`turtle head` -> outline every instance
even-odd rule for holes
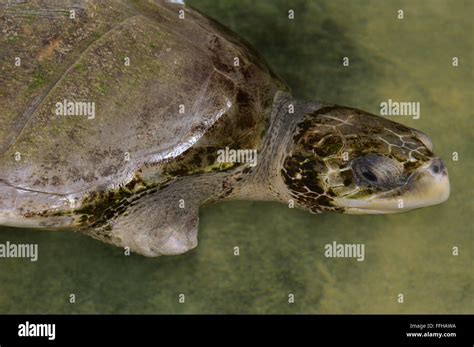
[[[282,178],[298,206],[316,213],[324,211],[334,211],[355,214],[378,214],[395,213],[440,203],[448,199],[450,190],[447,169],[441,160],[433,154],[431,141],[426,135],[418,131],[380,117],[355,109],[338,106],[325,106],[303,117],[296,127],[294,135],[281,169]]]

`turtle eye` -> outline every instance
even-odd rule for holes
[[[372,182],[377,182],[377,178],[375,174],[373,172],[369,171],[366,171],[361,174],[368,180]]]
[[[399,185],[403,176],[403,166],[398,162],[385,156],[375,155],[372,154],[357,158],[352,161],[351,166],[356,183],[360,186],[374,187],[381,190],[389,190]]]

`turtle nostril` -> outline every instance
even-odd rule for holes
[[[446,172],[444,164],[440,159],[434,159],[431,165],[431,169],[434,174],[438,174]]]

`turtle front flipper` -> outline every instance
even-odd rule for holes
[[[172,184],[161,189],[152,189],[139,196],[132,197],[112,211],[103,225],[83,229],[84,233],[97,239],[120,247],[127,248],[131,251],[142,255],[152,257],[164,255],[175,255],[184,253],[198,245],[197,237],[199,218],[198,212],[200,201],[193,196],[185,188],[189,185]]]
[[[120,235],[121,244],[117,244],[118,246],[127,247],[133,252],[146,256],[152,257],[164,255],[175,255],[184,253],[194,248],[198,245],[197,235],[198,231],[199,217],[197,208],[180,208],[177,206],[171,206],[166,210],[161,207],[154,206],[152,203],[148,204],[144,203],[143,208],[147,215],[139,217],[131,215],[113,226],[114,234]]]

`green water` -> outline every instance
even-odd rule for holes
[[[474,149],[473,122],[473,2],[469,1],[373,1],[320,1],[187,0],[193,5],[239,33],[258,49],[277,73],[285,79],[298,97],[339,103],[378,113],[379,103],[388,99],[421,102],[421,118],[397,117],[397,121],[425,132],[432,138],[436,153],[445,159],[449,171],[452,192],[449,201],[444,204],[398,215],[380,216],[313,215],[277,204],[248,202],[223,203],[201,210],[198,248],[182,256],[149,259],[134,255],[126,257],[121,249],[100,243],[80,234],[25,231],[2,228],[0,242],[39,243],[39,260],[35,263],[28,260],[0,259],[0,313],[461,313],[474,312],[473,233],[472,153]],[[365,261],[325,258],[323,254],[325,243],[365,243]],[[287,9],[294,9],[296,17],[293,21],[287,19]],[[344,56],[350,57],[350,67],[343,68],[341,63]],[[459,68],[451,66],[453,56],[459,57]],[[404,9],[404,20],[397,19],[397,9]],[[295,294],[295,304],[288,304],[288,293]],[[70,293],[76,294],[76,304],[69,304]],[[179,293],[185,294],[185,304],[178,303]],[[404,294],[404,304],[396,302],[399,293]],[[459,152],[459,161],[452,161],[452,152]],[[459,247],[459,256],[452,256],[453,246]],[[234,256],[234,246],[240,247],[240,256]]]

